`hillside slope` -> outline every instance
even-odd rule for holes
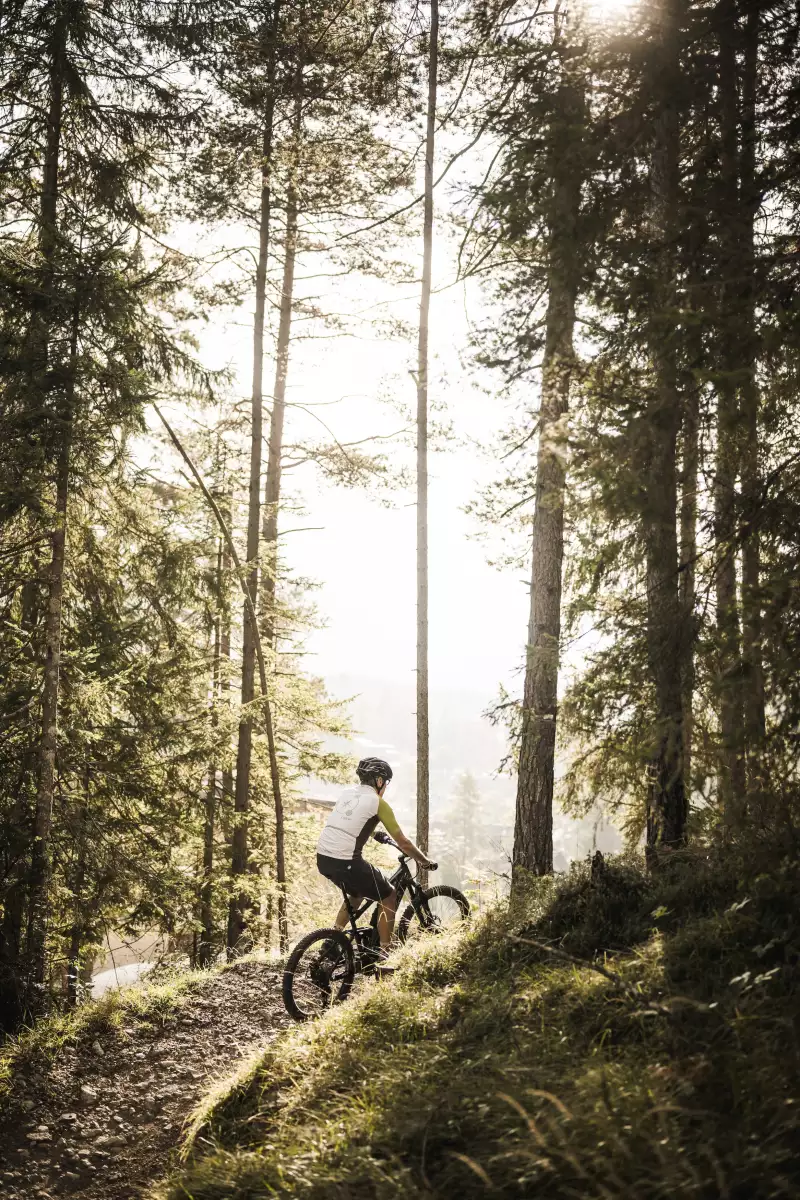
[[[800,1186],[798,975],[800,871],[786,861],[759,875],[697,859],[672,863],[652,880],[633,864],[614,863],[593,879],[584,867],[558,886],[544,885],[523,922],[499,912],[463,933],[403,952],[401,972],[392,980],[364,985],[356,997],[314,1025],[297,1029],[270,1048],[256,1068],[198,1120],[191,1162],[159,1195],[164,1200],[259,1200],[277,1195],[314,1200],[504,1195],[511,1197],[728,1197],[732,1200],[796,1195]],[[595,956],[594,966],[570,961],[563,955]],[[535,944],[544,940],[559,950],[557,956]]]

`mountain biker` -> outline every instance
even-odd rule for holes
[[[362,857],[363,847],[379,823],[383,825],[400,849],[422,866],[431,869],[436,867],[419,848],[406,837],[384,795],[393,773],[388,763],[378,758],[368,757],[360,761],[356,769],[359,783],[348,788],[339,797],[324,826],[317,845],[317,865],[321,874],[336,884],[344,886],[355,908],[366,898],[379,902],[378,927],[382,956],[386,955],[392,935],[397,905],[397,894],[385,875]],[[335,922],[336,927],[343,930],[348,920],[347,906],[343,903]]]

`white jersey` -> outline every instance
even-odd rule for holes
[[[365,784],[351,786],[342,792],[327,820],[317,844],[317,853],[327,857],[347,860],[360,856],[364,845],[381,820],[391,830],[398,827],[391,809],[385,801],[380,799],[372,786]]]

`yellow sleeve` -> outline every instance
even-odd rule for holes
[[[391,836],[396,838],[400,833],[400,827],[394,814],[392,809],[384,799],[380,797],[379,801],[377,814],[380,821]]]

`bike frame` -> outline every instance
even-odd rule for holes
[[[405,894],[409,893],[409,898],[423,925],[432,917],[424,898],[424,891],[412,874],[408,866],[408,856],[401,854],[398,868],[388,879],[395,889],[398,911]],[[365,927],[359,927],[357,923],[360,917],[375,905],[369,928],[376,929],[380,902],[367,898],[356,911],[343,885],[340,884],[348,914],[354,942],[361,949]]]

